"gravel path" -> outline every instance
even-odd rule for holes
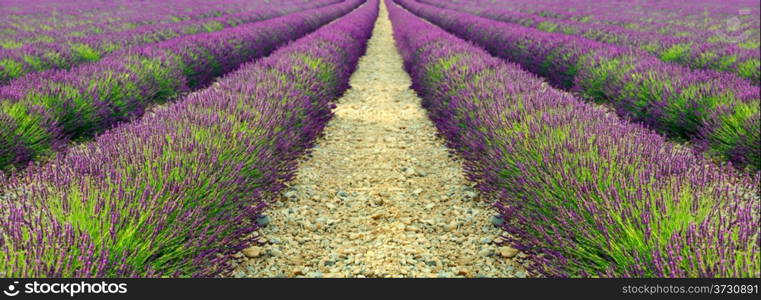
[[[493,218],[494,212],[478,195],[464,178],[461,164],[448,151],[420,104],[420,100],[409,87],[410,79],[402,67],[402,60],[395,47],[385,6],[381,4],[381,11],[367,50],[351,80],[351,89],[339,100],[335,118],[328,125],[313,151],[300,162],[297,176],[280,200],[267,210],[268,216],[259,221],[268,224],[256,234],[268,241],[265,245],[251,247],[236,255],[234,277],[525,277],[526,273],[520,263],[524,255],[511,248],[495,245],[502,231],[491,223],[501,221]]]

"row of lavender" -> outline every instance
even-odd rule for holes
[[[141,25],[176,22],[186,20],[207,18],[242,10],[252,5],[261,5],[262,1],[228,0],[209,1],[189,0],[155,1],[148,2],[142,1],[117,0],[107,2],[95,0],[67,1],[44,0],[32,1],[25,0],[20,2],[4,0],[0,8],[0,47],[12,46],[15,40],[22,41],[29,39],[49,37],[48,33],[55,32],[66,34],[94,34],[107,31],[117,31],[131,29]]]
[[[749,79],[756,85],[761,84],[761,61],[757,42],[746,38],[743,42],[733,43],[728,36],[725,42],[709,42],[707,35],[714,37],[715,33],[708,31],[700,31],[693,35],[686,36],[663,35],[656,32],[643,32],[606,24],[591,24],[569,20],[558,20],[520,12],[516,12],[501,8],[501,3],[485,6],[481,2],[476,5],[450,4],[446,2],[427,0],[421,2],[437,6],[456,10],[499,21],[513,23],[538,29],[547,32],[556,32],[584,37],[596,41],[644,50],[658,57],[664,61],[682,64],[694,69],[711,69],[733,73],[743,78]]]
[[[730,161],[739,167],[747,166],[753,170],[761,170],[761,118],[759,114],[759,87],[729,74],[707,70],[691,70],[685,67],[667,63],[640,51],[597,42],[578,37],[555,33],[549,33],[517,25],[499,22],[410,0],[397,0],[406,8],[462,38],[469,40],[483,47],[492,54],[519,64],[525,69],[545,77],[554,86],[573,91],[595,101],[612,104],[621,116],[644,123],[659,132],[680,140],[689,140],[697,150],[705,151],[718,159]]]
[[[730,32],[748,32],[751,39],[758,41],[759,23],[761,21],[758,17],[760,9],[757,0],[725,0],[721,1],[701,0],[661,1],[606,1],[588,0],[566,1],[560,2],[553,0],[512,0],[508,1],[486,0],[445,0],[441,2],[456,3],[469,3],[487,6],[495,5],[518,12],[523,12],[538,15],[560,20],[573,20],[593,24],[606,24],[629,28],[644,32],[658,32],[665,35],[692,36],[699,35],[710,37],[711,33],[719,35]]]
[[[209,19],[192,20],[170,24],[158,24],[140,27],[130,30],[87,36],[63,36],[39,43],[28,43],[14,49],[6,49],[0,50],[0,84],[4,84],[27,73],[50,69],[68,69],[86,63],[100,60],[106,55],[133,47],[164,41],[188,35],[206,32],[215,32],[229,28],[273,18],[296,12],[324,6],[342,1],[340,0],[326,0],[316,1],[305,4],[300,0],[283,1],[271,8],[260,7],[242,12]]]
[[[0,171],[14,167],[24,167],[29,162],[64,149],[68,141],[87,139],[117,123],[140,116],[149,105],[172,99],[189,90],[204,87],[218,76],[233,70],[244,62],[264,56],[291,40],[297,39],[357,7],[363,0],[348,0],[340,3],[264,21],[230,28],[214,33],[192,35],[129,50],[106,58],[96,63],[88,64],[69,70],[58,70],[33,73],[8,85],[0,88]]]
[[[348,80],[365,48],[377,11],[377,1],[373,0],[340,19],[254,63],[247,64],[221,80],[218,86],[193,94],[138,121],[118,127],[98,137],[96,141],[57,159],[51,164],[29,168],[20,177],[3,181],[0,202],[0,277],[101,277],[208,276],[227,271],[228,256],[253,242],[239,240],[256,228],[255,220],[274,193],[282,189],[282,182],[293,176],[295,166],[294,159],[310,145],[332,115],[332,101],[348,88]]]
[[[758,277],[761,270],[761,242],[759,212],[761,202],[755,193],[759,176],[752,178],[740,175],[732,167],[719,167],[685,149],[666,142],[664,138],[641,126],[623,121],[601,109],[548,86],[539,78],[522,70],[519,66],[493,57],[484,51],[420,19],[389,1],[388,5],[397,44],[413,80],[413,87],[423,99],[423,103],[433,121],[449,142],[465,158],[467,175],[486,193],[499,199],[494,204],[508,221],[503,227],[516,236],[515,246],[533,255],[533,271],[549,276],[724,277]]]

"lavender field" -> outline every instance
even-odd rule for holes
[[[150,1],[124,0],[0,0],[0,278],[260,277],[446,277],[658,277],[760,278],[761,274],[761,5],[755,0],[646,1],[642,0],[187,0]]]

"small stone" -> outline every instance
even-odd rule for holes
[[[262,250],[261,247],[253,246],[242,250],[243,255],[250,258],[255,258],[261,255]]]
[[[259,226],[263,227],[268,225],[270,223],[270,219],[268,216],[264,215],[263,215],[258,218],[257,218],[256,222]]]
[[[413,190],[412,194],[417,197],[418,196],[422,193],[422,189],[416,189],[414,190]]]
[[[302,269],[298,268],[294,268],[291,272],[290,276],[293,277],[304,274]]]
[[[311,272],[307,274],[307,277],[314,278],[322,278],[323,276],[323,274],[319,271],[314,271],[316,272]]]
[[[318,217],[315,221],[316,223],[320,223],[323,224],[327,223],[327,218],[323,217]]]
[[[487,244],[491,242],[491,239],[487,237],[488,238],[483,238],[481,239],[481,243]]]
[[[451,223],[445,224],[443,225],[443,229],[448,232],[454,230],[457,226],[458,225],[454,222],[449,222]]]
[[[425,208],[426,210],[430,210],[434,207],[436,206],[434,205],[436,204],[430,203],[426,205]]]
[[[491,252],[489,249],[483,248],[485,249],[480,250],[478,254],[480,255],[478,256],[488,256],[492,253]]]
[[[464,194],[464,198],[470,200],[468,199],[472,199],[476,197],[477,197],[478,194],[476,192],[470,191],[465,191]]]
[[[447,278],[454,277],[454,273],[450,272],[440,271],[437,275],[437,277],[442,278]]]
[[[271,238],[270,240],[269,238],[269,242],[273,244],[280,244],[281,242],[282,241],[277,238]]]
[[[522,271],[519,271],[515,273],[516,277],[521,278],[526,278],[527,276],[526,272]]]
[[[285,197],[289,199],[293,199],[297,198],[297,192],[292,190],[285,193],[284,194]]]
[[[519,252],[518,250],[511,247],[501,247],[500,250],[500,254],[502,257],[509,258],[515,257],[518,253]]]
[[[462,268],[458,270],[457,275],[468,277],[471,277],[471,274],[468,269],[464,268]]]
[[[493,216],[491,219],[491,223],[495,226],[499,227],[500,225],[501,227],[504,222],[504,218],[503,220],[502,216]]]
[[[275,257],[278,257],[282,255],[283,254],[282,251],[276,248],[273,248],[269,250],[269,254]]]
[[[304,221],[303,225],[305,229],[306,229],[310,231],[314,231],[318,229],[316,225],[308,221]]]
[[[344,199],[349,197],[349,194],[347,192],[343,191],[339,191],[337,194],[338,197]]]
[[[374,220],[377,220],[381,218],[382,216],[383,218],[383,214],[381,213],[375,213],[370,217]]]

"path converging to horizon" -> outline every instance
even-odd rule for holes
[[[495,213],[464,177],[460,161],[446,148],[410,86],[410,78],[403,68],[402,59],[394,44],[392,29],[385,6],[381,5],[381,11],[367,49],[351,79],[351,88],[337,103],[335,114],[311,153],[300,160],[296,178],[291,182],[281,198],[268,209],[266,218],[259,220],[267,225],[257,233],[268,243],[246,249],[236,255],[234,277],[525,277],[526,273],[519,261],[525,256],[514,249],[497,245],[504,232],[492,223],[502,221],[493,217]]]

